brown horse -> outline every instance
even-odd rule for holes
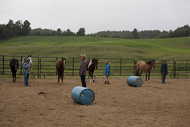
[[[88,69],[87,69],[89,72],[90,79],[90,83],[94,82],[93,77],[94,70],[98,68],[98,59],[92,59],[92,61],[91,59],[89,63],[88,61]]]
[[[61,59],[58,59],[56,62],[56,68],[58,75],[58,84],[59,82],[60,77],[62,80],[62,84],[63,82],[64,71],[66,64],[66,57],[65,57]]]
[[[136,72],[136,76],[141,76],[142,72],[145,72],[146,74],[145,82],[146,80],[147,82],[147,72],[148,74],[148,82],[150,79],[150,73],[152,69],[152,66],[154,69],[156,64],[155,60],[152,60],[147,62],[141,61],[137,63]],[[140,70],[140,74],[139,72]]]

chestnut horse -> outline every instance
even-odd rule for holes
[[[137,63],[136,72],[136,76],[141,76],[142,72],[145,72],[146,74],[145,82],[146,80],[147,82],[147,72],[148,74],[148,82],[150,79],[150,73],[152,69],[152,67],[155,68],[155,64],[156,64],[155,60],[152,60],[147,62],[141,61]],[[140,74],[139,72],[140,70]]]
[[[98,68],[98,59],[94,59],[90,60],[90,61],[88,65],[88,69],[90,78],[90,82],[91,84],[93,80],[94,83],[93,76],[94,70]]]
[[[63,81],[64,71],[66,64],[66,57],[65,57],[61,59],[58,59],[56,62],[56,68],[58,75],[58,84],[59,82],[60,77],[61,79],[63,84]]]

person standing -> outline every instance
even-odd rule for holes
[[[82,55],[81,56],[81,60],[82,60],[80,64],[80,70],[79,74],[81,79],[82,85],[84,87],[86,87],[86,83],[85,79],[87,68],[87,64],[86,55],[84,54]]]
[[[162,83],[165,83],[166,76],[168,72],[166,60],[164,58],[163,63],[161,66],[161,71]]]
[[[105,83],[103,84],[109,84],[109,80],[108,76],[110,76],[110,64],[108,60],[105,60],[105,65],[106,63],[105,70]]]
[[[30,67],[30,60],[27,58],[25,63],[23,64],[24,78],[24,84],[25,86],[29,86],[28,83],[28,81],[30,69],[31,65]]]

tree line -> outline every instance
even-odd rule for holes
[[[0,24],[0,39],[5,39],[18,36],[27,36],[30,32],[31,28],[30,26],[30,22],[27,20],[26,19],[23,23],[21,22],[23,21],[19,20],[14,23],[13,20],[8,20],[10,21],[6,24]]]
[[[26,19],[23,23],[21,22],[23,21],[19,20],[14,23],[13,20],[8,20],[10,21],[6,24],[0,24],[0,39],[5,39],[18,36],[62,36],[85,36],[100,37],[115,38],[134,39],[140,39],[159,38],[166,38],[183,37],[190,36],[190,26],[186,25],[183,26],[178,28],[173,31],[171,29],[168,33],[168,31],[152,30],[146,30],[138,31],[136,28],[132,31],[101,31],[96,33],[90,34],[85,35],[85,28],[80,28],[76,33],[71,31],[72,30],[68,29],[63,31],[59,28],[57,30],[45,29],[38,28],[34,29],[31,29],[30,24],[31,23],[27,20]]]
[[[14,23],[14,21],[12,20],[8,20],[10,21],[6,24],[0,24],[0,40],[5,39],[7,39],[18,36],[85,36],[85,28],[81,28],[75,33],[68,29],[64,31],[63,31],[59,28],[55,31],[56,30],[47,29],[43,29],[39,28],[35,29],[31,29],[30,25],[32,24],[27,20],[26,19],[23,23],[21,22],[23,21],[19,20]]]
[[[83,36],[87,35],[85,33],[85,28],[81,28],[78,30],[79,31],[75,33],[73,32],[69,29],[68,29],[64,31],[63,31],[59,28],[55,31],[56,30],[46,29],[36,28],[38,29],[33,29],[31,30],[29,35],[32,36]]]
[[[104,31],[98,32],[94,34],[90,34],[90,36],[99,37],[117,38],[132,39],[143,39],[160,38],[170,38],[181,37],[185,37],[190,36],[190,26],[186,25],[182,26],[184,27],[180,27],[173,31],[171,29],[168,33],[168,31],[162,31],[162,32],[159,30],[146,30],[138,31],[136,28],[132,31]]]

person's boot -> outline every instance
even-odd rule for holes
[[[109,80],[107,84],[111,84],[109,82]]]
[[[104,84],[107,84],[106,80]]]

